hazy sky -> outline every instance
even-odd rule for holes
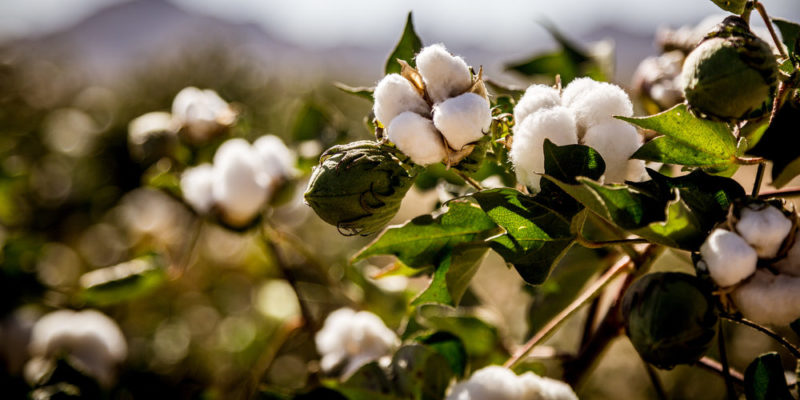
[[[676,25],[688,22],[697,22],[705,16],[719,11],[710,0],[677,0],[663,1],[641,0],[531,0],[525,1],[495,0],[491,2],[467,0],[408,0],[402,1],[358,0],[165,0],[196,12],[209,14],[234,21],[256,23],[294,43],[309,47],[348,44],[367,46],[384,46],[395,39],[403,24],[403,15],[413,9],[418,32],[424,37],[461,46],[491,47],[497,50],[519,47],[520,42],[541,36],[541,28],[532,22],[546,17],[563,30],[578,34],[603,25],[612,25],[649,33],[662,24]],[[102,7],[127,0],[0,0],[0,36],[21,36],[53,31],[71,25]],[[800,16],[799,0],[764,0],[766,6],[772,15],[798,20]]]

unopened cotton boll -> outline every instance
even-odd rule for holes
[[[226,222],[238,226],[244,225],[252,219],[259,211],[268,198],[272,177],[264,169],[263,162],[254,148],[243,139],[231,139],[222,144],[215,154],[214,159],[214,179],[212,189],[215,204],[219,207]]]
[[[375,116],[385,127],[389,126],[395,117],[404,112],[411,112],[427,116],[430,112],[430,107],[410,81],[398,74],[388,74],[378,84],[374,92],[374,106],[373,108]]]
[[[409,157],[416,163],[422,165],[430,165],[444,160],[447,155],[440,133],[436,129],[432,121],[417,114],[412,112],[404,112],[393,119],[392,123],[388,128],[387,138],[398,147],[397,148]]]
[[[125,339],[120,329],[112,319],[95,310],[88,310],[77,312],[69,310],[60,310],[48,314],[37,321],[32,330],[29,350],[33,359],[51,359],[66,353],[69,360],[83,371],[93,376],[104,386],[110,385],[113,379],[115,366],[123,361],[127,355],[127,347]]]
[[[498,366],[488,366],[473,373],[469,380],[456,384],[446,399],[451,400],[527,400],[531,399],[540,400],[577,400],[578,398],[569,386],[563,382],[548,378],[537,376],[531,372],[527,372],[519,376],[509,369]]]
[[[606,167],[604,175],[606,182],[621,183],[630,178],[641,178],[644,162],[640,160],[628,160],[641,146],[643,141],[636,128],[623,121],[612,119],[588,128],[583,138],[583,144],[592,147],[602,156]],[[637,181],[642,179],[632,179]]]
[[[749,277],[755,272],[758,260],[758,256],[755,250],[740,236],[735,233],[722,229],[715,229],[707,238],[700,249],[700,253],[708,268],[710,276],[719,287],[726,287],[734,285]]]
[[[492,118],[488,100],[474,93],[465,93],[456,97],[451,98],[435,105],[433,111],[433,124],[441,133],[453,149],[460,150],[465,146],[482,138],[490,126]]]
[[[565,107],[558,106],[552,108],[539,110],[524,120],[521,125],[515,126],[514,131],[514,138],[510,152],[510,156],[515,169],[518,181],[538,192],[540,185],[540,174],[544,173],[544,154],[543,149],[545,138],[557,145],[578,144],[576,123],[573,112]]]
[[[575,112],[577,123],[584,129],[611,120],[613,116],[622,116],[629,117],[633,115],[633,106],[627,94],[619,87],[610,83],[594,81],[590,78],[580,78],[571,82],[564,90],[562,96],[562,104]]]
[[[318,351],[322,357],[320,365],[323,371],[330,373],[342,366],[341,376],[347,376],[353,373],[361,366],[391,353],[392,349],[398,345],[399,340],[395,332],[388,328],[378,316],[372,313],[364,311],[357,312],[347,308],[342,308],[331,313],[326,319],[322,328],[315,336],[315,341]]]
[[[210,211],[214,204],[214,199],[212,189],[214,178],[214,169],[211,164],[205,163],[195,167],[189,168],[182,173],[180,185],[184,200],[196,211],[201,214]]]
[[[736,229],[741,236],[755,249],[759,257],[767,259],[775,257],[780,249],[783,242],[792,228],[792,223],[778,208],[768,205],[751,205],[741,209],[739,221],[736,224]]]
[[[550,86],[538,84],[535,84],[530,86],[519,100],[514,108],[513,113],[515,123],[520,124],[529,116],[540,109],[549,108],[561,105],[561,97],[559,91]]]
[[[434,103],[438,103],[450,97],[463,93],[469,89],[472,84],[472,79],[468,64],[460,57],[451,55],[442,44],[435,44],[422,49],[416,57],[416,65],[425,85],[428,94]]]
[[[232,124],[236,118],[236,113],[225,100],[220,97],[215,91],[209,89],[203,90],[193,87],[188,87],[181,90],[173,100],[172,109],[172,115],[176,123],[184,128],[190,139],[199,142],[207,140],[224,128]]]
[[[732,300],[744,317],[758,323],[779,326],[785,326],[800,318],[800,277],[795,277],[783,274],[774,274],[765,270],[758,270],[749,281],[745,282],[731,293]]]
[[[297,159],[295,152],[288,148],[280,138],[274,135],[266,135],[257,139],[253,144],[253,146],[263,160],[265,171],[272,176],[277,177],[289,178],[295,175]]]

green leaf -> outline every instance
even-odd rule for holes
[[[417,305],[429,303],[436,303],[451,306],[457,306],[489,249],[482,246],[456,246],[442,261],[435,270],[430,284],[423,292],[412,301],[411,305]]]
[[[653,130],[662,135],[642,146],[632,157],[640,159],[681,165],[707,168],[716,171],[723,170],[734,164],[737,153],[737,141],[726,124],[697,118],[688,112],[684,104],[680,104],[661,113],[645,117],[616,117],[641,128]]]
[[[544,143],[543,149],[545,160],[545,172],[550,176],[563,182],[572,184],[577,183],[576,177],[586,177],[592,179],[599,179],[605,171],[605,162],[597,151],[588,146],[580,145],[571,145],[559,146],[554,144],[547,138]]]
[[[781,33],[782,40],[789,52],[791,58],[796,59],[798,48],[798,44],[800,44],[800,24],[780,18],[772,18],[772,22],[776,25]]]
[[[741,15],[744,12],[747,1],[745,0],[712,0],[712,2],[724,10],[732,13]]]
[[[474,316],[466,314],[462,310],[431,304],[417,307],[417,317],[419,325],[438,331],[448,332],[458,337],[464,345],[467,353],[470,357],[486,357],[500,345],[497,329],[492,325]]]
[[[291,135],[292,139],[296,141],[304,141],[308,140],[319,139],[322,132],[329,128],[331,123],[331,119],[327,111],[320,106],[312,102],[305,102],[297,112],[292,126]]]
[[[395,354],[391,365],[397,392],[402,398],[420,400],[439,400],[445,398],[445,392],[455,374],[451,368],[447,359],[437,351],[426,346],[413,344],[401,347]]]
[[[432,334],[416,338],[415,340],[436,351],[446,359],[452,371],[459,377],[463,377],[466,370],[467,360],[467,353],[463,343],[459,337],[449,332],[438,331]]]
[[[80,280],[82,288],[81,296],[87,302],[94,305],[104,306],[134,299],[149,293],[163,284],[166,279],[166,275],[155,256],[146,256],[112,266],[94,270],[83,274]]]
[[[411,66],[415,66],[414,57],[422,48],[422,42],[414,30],[412,17],[412,13],[409,12],[404,30],[402,36],[387,60],[384,70],[385,74],[400,73],[401,69],[401,65],[396,61],[399,59],[408,62]]]
[[[756,358],[747,368],[745,372],[745,395],[748,400],[786,400],[793,399],[788,389],[780,357],[777,353],[766,353]]]
[[[375,87],[355,87],[339,82],[334,82],[333,85],[338,89],[346,93],[354,95],[362,98],[367,100],[371,102],[374,101],[373,93],[374,94]]]
[[[766,158],[773,162],[772,172],[773,186],[780,188],[789,183],[792,179],[800,174],[800,160],[797,150],[800,145],[800,135],[797,135],[797,127],[800,122],[800,104],[796,103],[794,99],[789,98],[778,111],[771,123],[767,128],[758,144],[749,153]]]
[[[370,362],[360,368],[344,382],[340,384],[332,381],[331,388],[336,390],[345,395],[348,400],[399,400],[403,398],[395,393],[394,386],[392,382],[384,370],[377,362]]]
[[[456,245],[480,240],[494,232],[496,225],[479,207],[466,201],[456,200],[448,203],[447,210],[437,216],[425,215],[414,218],[402,225],[389,227],[354,257],[353,262],[361,260],[376,255],[394,255],[409,267],[420,268],[427,266],[437,266],[451,251]]]

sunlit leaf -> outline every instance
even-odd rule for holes
[[[131,300],[149,293],[164,283],[166,276],[163,269],[159,264],[157,257],[153,256],[146,256],[116,265],[90,271],[81,276],[80,281],[83,299],[92,304],[99,305],[108,305]]]
[[[340,82],[334,82],[334,86],[338,89],[346,93],[351,94],[356,96],[367,100],[371,102],[374,100],[373,96],[375,87],[353,87]]]
[[[741,14],[744,12],[747,1],[745,0],[712,0],[712,2],[724,10],[736,14]]]
[[[399,41],[392,52],[387,59],[384,70],[385,74],[397,73],[401,73],[401,65],[396,61],[399,59],[408,62],[411,66],[415,66],[414,61],[414,57],[422,48],[422,41],[415,32],[411,12],[409,12],[403,33]]]
[[[452,371],[458,376],[463,376],[467,365],[467,353],[463,343],[459,337],[449,332],[438,331],[432,334],[416,338],[417,341],[434,350],[443,356],[448,362]]]
[[[458,246],[440,262],[434,272],[429,286],[418,296],[412,301],[412,305],[417,305],[429,303],[435,303],[453,306],[457,306],[470,283],[488,250],[488,248],[481,246]]]

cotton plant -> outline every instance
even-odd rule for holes
[[[539,376],[530,371],[519,375],[507,368],[499,366],[488,366],[474,372],[468,380],[456,384],[451,390],[445,400],[578,400],[577,394],[564,382],[549,378]]]

